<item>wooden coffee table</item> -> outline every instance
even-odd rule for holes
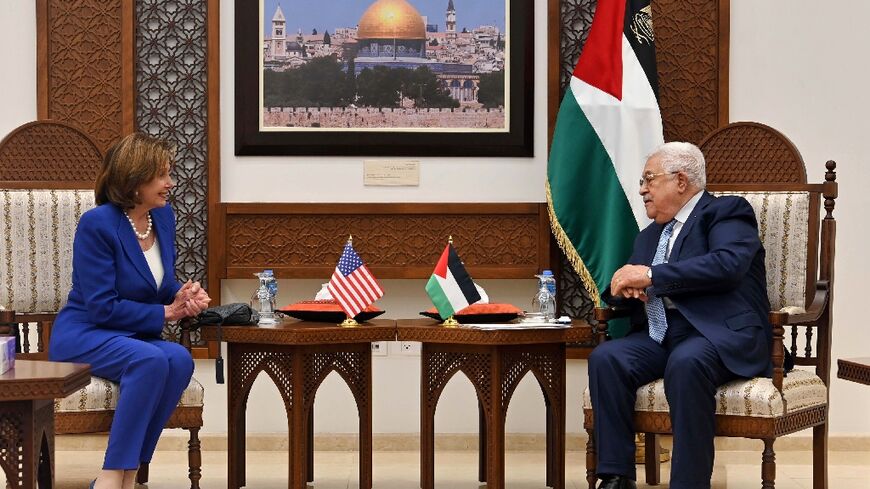
[[[864,357],[866,358],[838,359],[838,369],[837,376],[843,379],[867,385],[870,385],[870,357]]]
[[[539,383],[546,405],[546,485],[557,489],[565,489],[566,344],[592,341],[592,328],[584,321],[575,321],[570,328],[550,329],[482,330],[465,327],[444,327],[432,319],[399,319],[397,323],[397,340],[422,342],[421,365],[421,483],[422,489],[434,489],[434,417],[439,398],[445,386],[455,373],[462,371],[474,386],[478,396],[480,430],[479,465],[479,480],[486,483],[488,489],[503,489],[505,485],[505,419],[510,400],[521,379],[530,372]]]
[[[371,342],[395,340],[395,320],[374,320],[347,329],[332,323],[308,322],[288,319],[274,326],[222,326],[220,340],[227,343],[228,403],[228,489],[237,489],[246,485],[245,440],[247,399],[254,381],[260,372],[265,373],[275,384],[283,399],[289,423],[289,488],[304,489],[307,482],[313,482],[313,406],[318,387],[331,371],[336,371],[347,384],[355,399],[359,414],[359,489],[372,489],[372,401]],[[218,340],[216,326],[203,326],[202,331],[203,340]]]
[[[10,487],[30,489],[54,488],[54,399],[66,397],[90,383],[90,369],[88,365],[81,364],[28,360],[16,360],[14,368],[0,375],[0,423],[4,427],[0,432],[0,462]]]

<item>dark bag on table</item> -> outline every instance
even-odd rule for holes
[[[208,308],[200,313],[197,317],[197,322],[201,325],[256,325],[259,320],[259,314],[247,304],[241,303],[232,303]]]
[[[216,360],[216,381],[219,385],[224,383],[224,376],[223,359],[221,353],[221,326],[226,325],[256,325],[259,320],[259,314],[247,304],[241,303],[232,303],[209,308],[201,312],[197,317],[197,323],[200,325],[213,325],[217,326],[217,332],[218,354]]]

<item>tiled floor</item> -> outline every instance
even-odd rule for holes
[[[717,455],[713,481],[713,489],[754,489],[760,487],[760,453],[744,451],[720,451]],[[374,487],[378,489],[414,489],[419,487],[419,454],[415,452],[375,452],[374,457]],[[477,489],[484,486],[477,482],[477,451],[441,451],[436,453],[436,487],[446,489]],[[331,451],[315,453],[315,482],[313,487],[317,489],[358,488],[356,453]],[[829,452],[829,489],[870,489],[870,451],[846,452]],[[102,460],[103,452],[87,451],[61,451],[56,453],[57,489],[84,489],[95,474]],[[271,451],[248,452],[247,487],[253,489],[278,489],[287,487],[288,463],[286,453]],[[506,478],[508,489],[544,489],[544,454],[540,452],[508,452],[506,458]],[[811,451],[784,451],[777,454],[777,489],[812,489]],[[150,489],[180,489],[188,487],[186,452],[163,451],[158,453],[151,467]],[[203,489],[226,488],[226,451],[203,451]],[[567,452],[567,488],[585,489],[584,453],[580,452]],[[665,464],[662,469],[666,481],[669,465]],[[669,486],[665,483],[657,487],[664,489]],[[641,479],[643,466],[638,466]],[[653,487],[640,483],[641,488]]]

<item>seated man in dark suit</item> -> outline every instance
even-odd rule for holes
[[[632,306],[632,331],[623,338],[609,341],[594,349],[589,359],[589,382],[594,416],[594,431],[598,457],[597,472],[602,481],[600,489],[635,489],[634,438],[632,419],[638,387],[663,377],[674,434],[670,489],[710,489],[714,455],[715,393],[718,386],[736,378],[771,375],[770,349],[772,329],[767,319],[769,304],[766,288],[765,252],[760,241],[755,214],[749,203],[741,197],[715,197],[706,192],[705,160],[700,150],[690,143],[667,143],[657,149],[647,160],[639,185],[648,217],[655,220],[638,234],[629,263],[617,270],[602,298],[609,303]]]

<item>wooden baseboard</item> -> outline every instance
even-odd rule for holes
[[[56,435],[56,451],[105,451],[107,435]],[[419,435],[415,433],[401,434],[377,433],[373,435],[373,450],[378,451],[419,451]],[[355,451],[358,447],[358,437],[354,434],[315,434],[315,449],[319,451]],[[436,434],[436,450],[461,451],[478,449],[478,435],[474,433],[461,434]],[[247,449],[251,451],[286,451],[289,446],[286,434],[248,434],[246,439]],[[545,446],[545,434],[508,433],[504,439],[508,451],[534,451],[543,450]],[[870,446],[870,435],[834,435],[829,438],[829,451],[867,451]],[[722,451],[762,451],[762,441],[740,438],[716,438],[716,449]],[[158,451],[187,451],[187,433],[178,429],[165,432],[159,441]],[[775,443],[776,451],[811,451],[813,437],[794,435],[780,438]],[[227,449],[226,433],[200,433],[202,451],[223,451]],[[585,451],[586,433],[569,433],[566,437],[567,451]],[[662,446],[671,448],[671,438],[662,436]]]

